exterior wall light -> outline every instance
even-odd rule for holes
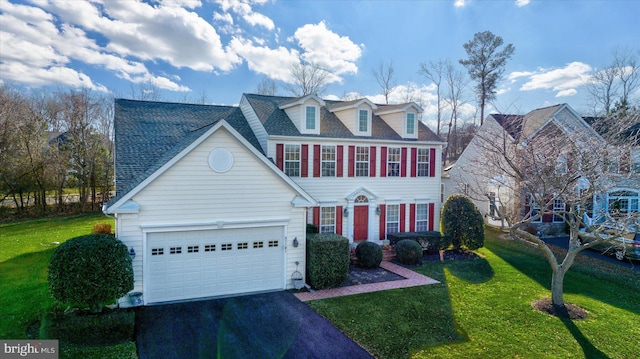
[[[136,253],[133,247],[131,249],[130,247],[129,254],[132,260],[135,258],[136,254]]]
[[[378,207],[380,206],[376,207],[376,215],[380,215],[381,213],[380,207]]]
[[[343,212],[343,216],[346,217],[348,217],[349,213],[347,208],[344,208]]]
[[[296,249],[299,245],[299,240],[298,242],[297,237],[294,237],[293,243],[293,247],[296,247]]]

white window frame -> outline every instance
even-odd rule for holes
[[[429,225],[429,203],[416,203],[415,224],[415,232],[421,232],[428,231]],[[424,218],[419,216],[421,208],[423,210]]]
[[[627,214],[637,212],[640,210],[640,192],[635,190],[618,190],[609,192],[608,197],[608,203],[607,207],[610,214],[612,211],[612,206],[617,202],[621,204],[620,213]],[[622,204],[626,204],[625,205],[623,209]]]
[[[387,147],[387,164],[386,173],[387,177],[400,177],[401,173],[401,147]],[[392,162],[392,150],[398,153],[393,153],[394,160]],[[397,155],[397,160],[394,159]],[[392,167],[396,167],[393,170]]]
[[[533,196],[530,196],[529,198],[530,214],[530,218],[534,217],[537,213],[541,211],[541,207],[534,201]],[[537,219],[532,221],[532,223],[542,223],[542,219],[543,215],[542,215]]]
[[[386,235],[394,233],[398,233],[400,230],[400,204],[387,204],[385,208],[386,213],[385,220],[385,231]],[[392,217],[391,216],[392,212],[397,212],[397,219],[392,221]],[[392,229],[389,229],[391,225]],[[393,211],[392,210],[393,207]]]
[[[301,170],[301,144],[285,144],[284,149],[284,173],[290,177],[299,177]],[[289,154],[294,154],[297,152],[297,159],[289,159]],[[297,151],[292,151],[288,151],[288,148],[297,148]],[[297,164],[297,168],[291,168],[287,165],[294,165]]]
[[[418,148],[416,156],[416,177],[429,177],[430,173],[430,148]]]
[[[356,109],[356,130],[357,134],[364,135],[370,135],[371,131],[371,113],[368,109],[364,109],[360,108],[361,109]],[[362,128],[363,123],[362,122],[362,117],[363,111],[366,115],[365,118],[364,127],[364,131]]]
[[[335,145],[321,145],[321,177],[336,177],[337,163],[337,150]],[[325,149],[328,150],[332,149],[333,159],[325,159],[325,155],[330,155],[331,153],[325,151]]]
[[[336,217],[337,215],[335,206],[321,206],[320,211],[320,224],[319,233],[336,233]]]
[[[417,127],[416,114],[417,113],[411,112],[407,112],[405,118],[405,134],[408,136],[415,136]],[[412,126],[412,131],[409,131],[409,126],[410,122]],[[410,119],[410,114],[411,116],[411,122]]]
[[[303,128],[305,133],[317,133],[319,130],[318,126],[319,110],[318,106],[312,105],[305,105],[304,107],[303,118],[303,124],[302,128]],[[314,109],[313,128],[308,127],[310,123],[309,121],[310,119],[308,111],[312,108]]]
[[[558,210],[558,212],[565,211],[566,207],[564,201],[560,198],[555,198],[553,204],[553,209],[554,213]],[[553,216],[552,222],[555,223],[563,223],[564,221],[564,216],[554,214]]]
[[[370,148],[367,146],[356,146],[355,151],[354,167],[355,177],[369,177],[369,170],[370,162],[369,164],[370,156]],[[366,159],[363,159],[365,154],[364,151],[366,151]]]

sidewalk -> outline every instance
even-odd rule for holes
[[[312,292],[306,292],[296,293],[293,295],[303,302],[312,300],[323,299],[342,296],[386,290],[433,284],[440,283],[438,281],[415,272],[411,270],[387,261],[383,261],[380,265],[382,268],[406,278],[403,280],[399,280],[342,287],[323,290],[319,290]]]

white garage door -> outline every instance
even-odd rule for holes
[[[145,281],[145,300],[149,303],[253,292],[278,289],[284,289],[284,227],[272,227],[186,231],[176,232],[148,233],[147,238]]]

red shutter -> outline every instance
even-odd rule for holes
[[[348,149],[348,177],[354,177],[355,175],[355,146],[349,146]]]
[[[276,164],[279,169],[282,170],[284,169],[283,163],[284,159],[284,144],[278,143],[280,144],[276,144]]]
[[[405,225],[406,219],[405,221],[406,213],[406,204],[400,204],[400,214],[399,212],[400,220],[400,226],[399,231],[401,232],[405,232]]]
[[[400,172],[401,177],[406,177],[407,175],[407,149],[406,147],[402,147],[401,150],[401,162],[400,166],[401,168]]]
[[[416,177],[417,175],[417,148],[411,148],[411,159],[410,161],[411,165],[411,169],[410,176],[412,177]]]
[[[435,148],[431,148],[430,150],[429,165],[429,172],[430,170],[429,176],[431,177],[435,177],[436,169],[436,150]]]
[[[410,232],[415,232],[416,213],[416,204],[410,204]]]
[[[525,205],[524,206],[524,212],[526,216],[530,216],[531,207],[530,205],[531,199],[530,195],[526,195],[524,201]]]
[[[380,208],[379,225],[379,230],[380,240],[384,240],[385,239],[386,221],[386,210],[385,205],[380,205],[379,208]]]
[[[343,207],[341,206],[336,206],[336,210],[335,219],[336,230],[335,233],[341,235],[342,235],[342,225],[343,213],[342,215]]]
[[[314,149],[313,170],[313,176],[316,177],[320,177],[320,173],[321,161],[320,157],[321,155],[321,149],[320,145],[314,145]]]
[[[429,203],[428,208],[428,229],[431,231],[433,231],[435,227],[435,207],[434,203]]]
[[[343,147],[342,145],[338,145],[337,147],[336,145],[336,153],[337,151],[336,158],[337,161],[336,166],[336,176],[339,177],[343,177],[343,171],[344,167],[343,163],[344,161],[343,156],[344,158],[344,152]]]
[[[320,228],[320,207],[313,207],[313,223],[317,228],[318,226],[318,231]]]
[[[369,176],[371,177],[375,177],[376,175],[376,147],[372,146],[371,145],[369,155],[370,161]]]
[[[540,209],[544,211],[542,217],[542,222],[547,223],[551,223],[553,220],[553,214],[551,213],[553,210],[553,201],[551,200],[551,196],[547,195],[548,196],[544,196],[544,200],[547,204],[546,210]]]
[[[382,177],[386,177],[387,171],[387,147],[383,147],[385,146],[381,147],[380,163],[381,165],[380,176]]]
[[[301,177],[308,177],[308,146],[307,144],[303,144],[302,146],[301,144]]]

